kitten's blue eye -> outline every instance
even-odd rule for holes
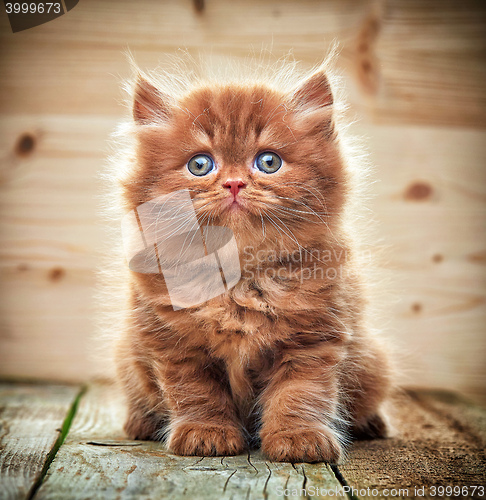
[[[263,152],[257,156],[255,162],[255,166],[261,171],[268,174],[274,173],[279,170],[282,165],[283,161],[276,153],[270,152]]]
[[[211,172],[214,168],[214,161],[209,155],[199,154],[190,159],[187,165],[188,170],[195,176],[204,176]]]

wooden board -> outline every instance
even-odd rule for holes
[[[376,2],[374,12],[368,15],[357,41],[355,63],[358,81],[362,81],[362,88],[367,89],[370,97],[365,105],[377,122],[395,124],[412,123],[485,127],[486,123],[486,5],[480,0],[466,0],[459,3],[453,0],[441,1],[439,10],[435,1],[411,0]]]
[[[119,81],[130,73],[123,51],[130,48],[142,68],[154,68],[181,47],[215,65],[233,59],[240,62],[249,54],[263,51],[271,62],[290,51],[307,68],[321,60],[334,39],[342,48],[337,62],[350,98],[350,115],[361,119],[357,132],[366,135],[376,169],[372,208],[378,222],[380,243],[389,248],[382,266],[387,270],[382,296],[394,296],[393,302],[382,301],[385,313],[376,324],[393,340],[408,384],[451,388],[480,394],[486,386],[486,266],[486,168],[486,27],[485,1],[443,1],[438,9],[435,1],[281,0],[207,0],[199,13],[191,0],[119,2],[84,0],[65,16],[27,31],[12,34],[5,14],[0,19],[0,374],[80,381],[96,373],[92,342],[96,304],[93,294],[98,253],[106,234],[97,221],[100,187],[98,176],[109,153],[108,138],[118,120],[126,113]]]
[[[258,453],[233,457],[178,457],[167,452],[162,444],[151,442],[129,441],[124,438],[122,427],[124,416],[124,408],[115,389],[109,386],[93,386],[83,398],[68,437],[52,464],[36,499],[67,498],[85,499],[106,498],[132,498],[137,499],[170,498],[177,499],[182,498],[207,499],[224,498],[271,499],[279,497],[278,492],[286,488],[301,489],[306,482],[308,464],[297,464],[273,463],[266,460]],[[319,477],[319,485],[328,488],[341,488],[327,464],[320,464],[312,477]]]
[[[376,302],[384,310],[375,323],[394,343],[407,384],[442,387],[481,393],[486,385],[486,337],[483,332],[486,321],[486,269],[483,262],[486,249],[486,170],[477,168],[486,162],[486,132],[456,128],[438,130],[432,127],[391,127],[361,123],[353,132],[367,136],[372,160],[376,166],[371,207],[378,224],[377,243],[371,239],[372,248],[387,246],[381,263],[385,284],[380,284]],[[102,191],[96,175],[102,168],[105,143],[116,122],[115,118],[98,118],[25,115],[4,120],[0,136],[1,147],[10,151],[0,198],[0,326],[0,373],[16,376],[27,376],[66,380],[83,380],[98,370],[93,355],[94,318],[97,306],[93,296],[98,253],[107,236],[96,217],[97,197]],[[15,156],[15,145],[21,134],[33,130],[38,134],[34,151],[26,157]],[[418,185],[429,189],[422,198],[409,195]],[[77,134],[83,137],[84,147],[76,141]]]
[[[377,224],[375,246],[370,239],[372,252],[381,245],[380,264],[384,272],[377,278],[376,303],[379,310],[375,323],[392,342],[396,357],[403,371],[403,384],[451,388],[478,394],[485,392],[486,370],[486,266],[486,169],[478,166],[486,164],[486,135],[484,131],[455,128],[439,129],[432,127],[384,126],[360,124],[354,130],[367,137],[374,168],[370,207]]]
[[[79,387],[54,385],[0,383],[0,498],[12,500],[27,498],[35,489],[42,476],[43,469],[53,449],[61,434],[61,429],[79,392]]]
[[[25,115],[4,119],[0,127],[0,149],[6,153],[0,172],[0,295],[0,371],[3,375],[72,381],[83,381],[95,371],[93,363],[96,305],[94,301],[95,275],[99,262],[100,250],[106,243],[105,232],[98,217],[101,204],[101,190],[99,174],[104,164],[108,138],[115,126],[115,120],[108,118],[93,118]],[[32,149],[27,152],[19,150],[20,139],[27,136],[32,139]]]
[[[275,59],[290,52],[310,66],[323,59],[330,44],[336,41],[341,44],[342,57],[339,64],[353,88],[352,99],[355,106],[377,122],[398,123],[418,123],[477,126],[486,126],[486,80],[485,47],[486,8],[482,0],[443,1],[439,10],[434,1],[409,0],[393,1],[329,1],[307,0],[297,3],[291,0],[241,1],[208,0],[202,12],[197,12],[192,1],[138,2],[85,0],[68,14],[52,22],[12,36],[6,16],[0,18],[0,30],[2,45],[2,66],[7,69],[0,83],[0,106],[6,113],[84,113],[92,115],[119,113],[120,97],[117,78],[128,74],[124,51],[129,48],[143,67],[156,67],[165,53],[172,53],[181,48],[192,54],[209,54],[243,59],[252,53],[271,52],[270,59]],[[106,38],[106,26],[110,26],[110,38]]]
[[[472,495],[472,486],[486,486],[486,453],[484,444],[486,411],[447,392],[414,391],[409,394],[404,394],[397,398],[392,413],[392,419],[396,428],[396,435],[389,440],[362,441],[355,443],[351,450],[349,458],[339,469],[349,486],[358,490],[356,496],[360,498],[374,498],[368,490],[400,489],[407,490],[409,494],[393,495],[402,498],[425,496],[415,492],[423,488],[427,498],[432,497],[436,487],[457,486],[469,488],[469,494],[455,496],[482,498],[478,490]],[[438,497],[447,496],[453,498],[454,494],[442,495]]]
[[[325,464],[286,464],[268,462],[258,451],[234,457],[180,457],[169,454],[161,443],[126,440],[122,431],[124,411],[119,395],[113,387],[105,385],[91,386],[83,398],[66,441],[58,452],[35,499],[69,498],[78,499],[117,498],[185,498],[202,499],[225,498],[258,500],[287,497],[325,497],[325,491],[333,491],[328,495],[349,498],[372,498],[394,489],[396,498],[433,497],[433,486],[467,487],[470,494],[448,495],[453,498],[483,498],[478,489],[473,495],[473,486],[484,486],[486,482],[486,410],[448,392],[415,390],[397,395],[390,409],[391,421],[395,429],[393,437],[385,440],[355,441],[341,465],[329,467]]]

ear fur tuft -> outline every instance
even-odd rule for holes
[[[171,114],[172,100],[169,96],[160,91],[144,77],[139,73],[136,78],[133,96],[133,117],[136,123],[143,124],[147,124],[157,122],[164,122],[168,120]]]
[[[325,73],[321,70],[319,70],[306,79],[297,89],[292,96],[292,101],[300,108],[306,109],[311,108],[313,109],[320,108],[332,105],[334,101],[329,82]]]

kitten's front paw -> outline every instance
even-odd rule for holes
[[[262,450],[267,457],[273,461],[286,462],[322,462],[322,461],[334,463],[338,462],[342,453],[341,445],[331,429],[323,426],[318,429],[307,428],[294,430],[290,429],[268,432],[262,431]]]
[[[210,424],[182,423],[174,426],[169,436],[168,447],[173,453],[180,455],[213,456],[219,456],[236,455],[244,451],[245,447],[245,442],[239,429],[231,426],[216,425]]]

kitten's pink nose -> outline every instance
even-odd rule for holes
[[[223,185],[224,187],[229,189],[233,195],[234,199],[240,190],[241,189],[242,189],[247,186],[246,185],[242,180],[243,179],[228,179]]]

